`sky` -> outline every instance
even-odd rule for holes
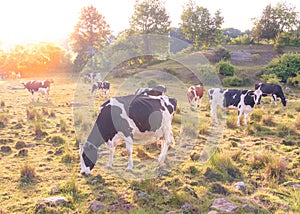
[[[123,30],[129,27],[129,18],[133,15],[135,0],[11,0],[0,2],[0,48],[8,48],[18,44],[45,42],[58,42],[67,39],[74,28],[79,19],[81,9],[85,6],[92,5],[97,8],[97,11],[104,16],[114,35]],[[270,3],[275,6],[277,2],[283,2],[280,0],[253,0],[249,1],[235,0],[195,0],[196,4],[207,8],[212,15],[220,8],[221,14],[224,18],[223,28],[232,27],[243,31],[252,28],[253,24],[250,18],[259,17],[262,13],[263,9]],[[167,12],[170,17],[172,27],[178,27],[180,22],[180,16],[183,10],[183,7],[188,0],[162,0],[165,4]],[[296,6],[296,10],[300,13],[300,0],[286,0],[287,3]]]

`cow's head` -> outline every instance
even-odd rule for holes
[[[80,173],[83,174],[90,174],[92,169],[94,168],[97,158],[98,155],[96,147],[89,142],[86,142],[84,145],[80,144],[79,148],[79,152],[81,169]]]
[[[259,89],[258,89],[254,91],[250,91],[249,94],[250,95],[254,98],[254,101],[256,105],[260,105],[261,103],[261,98],[263,94],[261,90]]]
[[[281,100],[283,106],[286,106],[288,99],[285,97],[284,96]]]

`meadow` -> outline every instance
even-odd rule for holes
[[[186,96],[187,87],[196,81],[188,74],[183,77],[188,81],[182,81],[179,66],[170,62],[165,64],[155,65],[144,70],[136,71],[131,75],[107,77],[111,84],[111,97],[134,93],[137,88],[153,84],[166,84],[167,94],[178,99],[179,103],[173,122],[173,131],[176,144],[171,147],[167,154],[166,166],[162,171],[157,165],[157,159],[161,146],[151,138],[135,142],[133,149],[134,169],[132,173],[124,173],[128,158],[123,144],[117,147],[113,170],[107,170],[108,153],[104,146],[100,148],[98,161],[90,176],[80,175],[78,148],[79,143],[84,143],[101,104],[109,98],[93,97],[89,92],[91,85],[83,82],[77,75],[57,74],[38,79],[52,78],[53,82],[50,91],[50,100],[46,101],[42,95],[38,101],[32,101],[29,91],[15,86],[21,86],[18,80],[0,81],[0,162],[1,166],[0,181],[0,213],[174,213],[207,213],[214,209],[210,207],[217,198],[225,198],[237,207],[233,213],[300,213],[300,207],[300,113],[300,97],[299,90],[293,89],[285,92],[289,100],[286,108],[278,101],[278,106],[270,106],[270,97],[263,98],[262,105],[254,110],[250,117],[250,123],[246,126],[236,127],[237,111],[224,112],[220,110],[218,114],[223,121],[221,125],[212,124],[207,94],[204,95],[202,107],[195,111],[190,108]],[[43,199],[56,196],[65,197],[63,203],[49,203]],[[245,182],[245,188],[236,188],[236,182]]]

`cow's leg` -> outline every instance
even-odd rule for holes
[[[31,91],[32,97],[32,101],[34,101],[34,91]]]
[[[276,100],[277,98],[278,97],[274,94],[272,94],[273,101],[275,106],[277,106]]]
[[[111,169],[113,164],[114,154],[116,146],[113,141],[109,141],[108,144],[109,151],[110,153],[109,158],[109,162],[107,166],[107,168]]]
[[[200,107],[201,109],[202,107],[202,98],[199,99]]]
[[[197,110],[198,108],[198,100],[195,96],[194,101],[194,109]]]
[[[244,112],[244,124],[247,125],[248,117],[250,113],[251,112]]]
[[[131,137],[129,137],[125,139],[126,148],[129,155],[129,159],[128,166],[125,170],[126,171],[132,171],[133,167],[132,151],[133,151],[132,147],[133,145],[133,141]]]
[[[238,116],[237,125],[239,128],[240,124],[240,119],[243,113],[239,108],[238,112]]]
[[[164,139],[161,146],[162,146],[161,154],[160,154],[158,159],[159,163],[163,163],[165,160],[166,155],[168,150],[169,144],[173,142],[172,141],[173,137],[172,139],[173,134],[172,133],[172,129],[171,124],[167,127],[166,127],[164,135]]]
[[[212,103],[211,106],[211,114],[215,123],[218,124],[219,124],[219,121],[217,117],[217,105],[214,103]]]

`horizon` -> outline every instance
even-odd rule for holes
[[[75,0],[71,4],[66,1],[61,1],[57,0],[49,1],[30,0],[26,1],[13,0],[0,4],[0,24],[2,31],[0,38],[0,48],[7,49],[14,47],[15,45],[32,44],[43,42],[57,43],[61,45],[68,39],[80,17],[81,9],[85,6],[93,5],[99,13],[103,15],[106,21],[110,26],[112,34],[116,36],[120,32],[129,28],[129,18],[133,15],[135,0],[104,0],[100,2],[96,0],[89,0],[85,1]],[[296,11],[300,12],[300,1],[293,0],[285,1],[277,0],[273,1],[269,0],[255,0],[245,7],[244,6],[245,3],[237,0],[229,0],[225,1],[219,0],[212,1],[206,0],[195,0],[197,5],[207,8],[212,16],[219,8],[224,19],[222,29],[227,28],[234,28],[243,32],[249,30],[253,27],[253,21],[250,19],[258,17],[262,14],[264,8],[269,4],[275,5],[279,2],[283,2],[296,7]],[[171,23],[171,27],[179,27],[180,19],[183,9],[183,5],[189,0],[178,0],[176,5],[173,0],[164,0],[167,13],[170,17]]]

